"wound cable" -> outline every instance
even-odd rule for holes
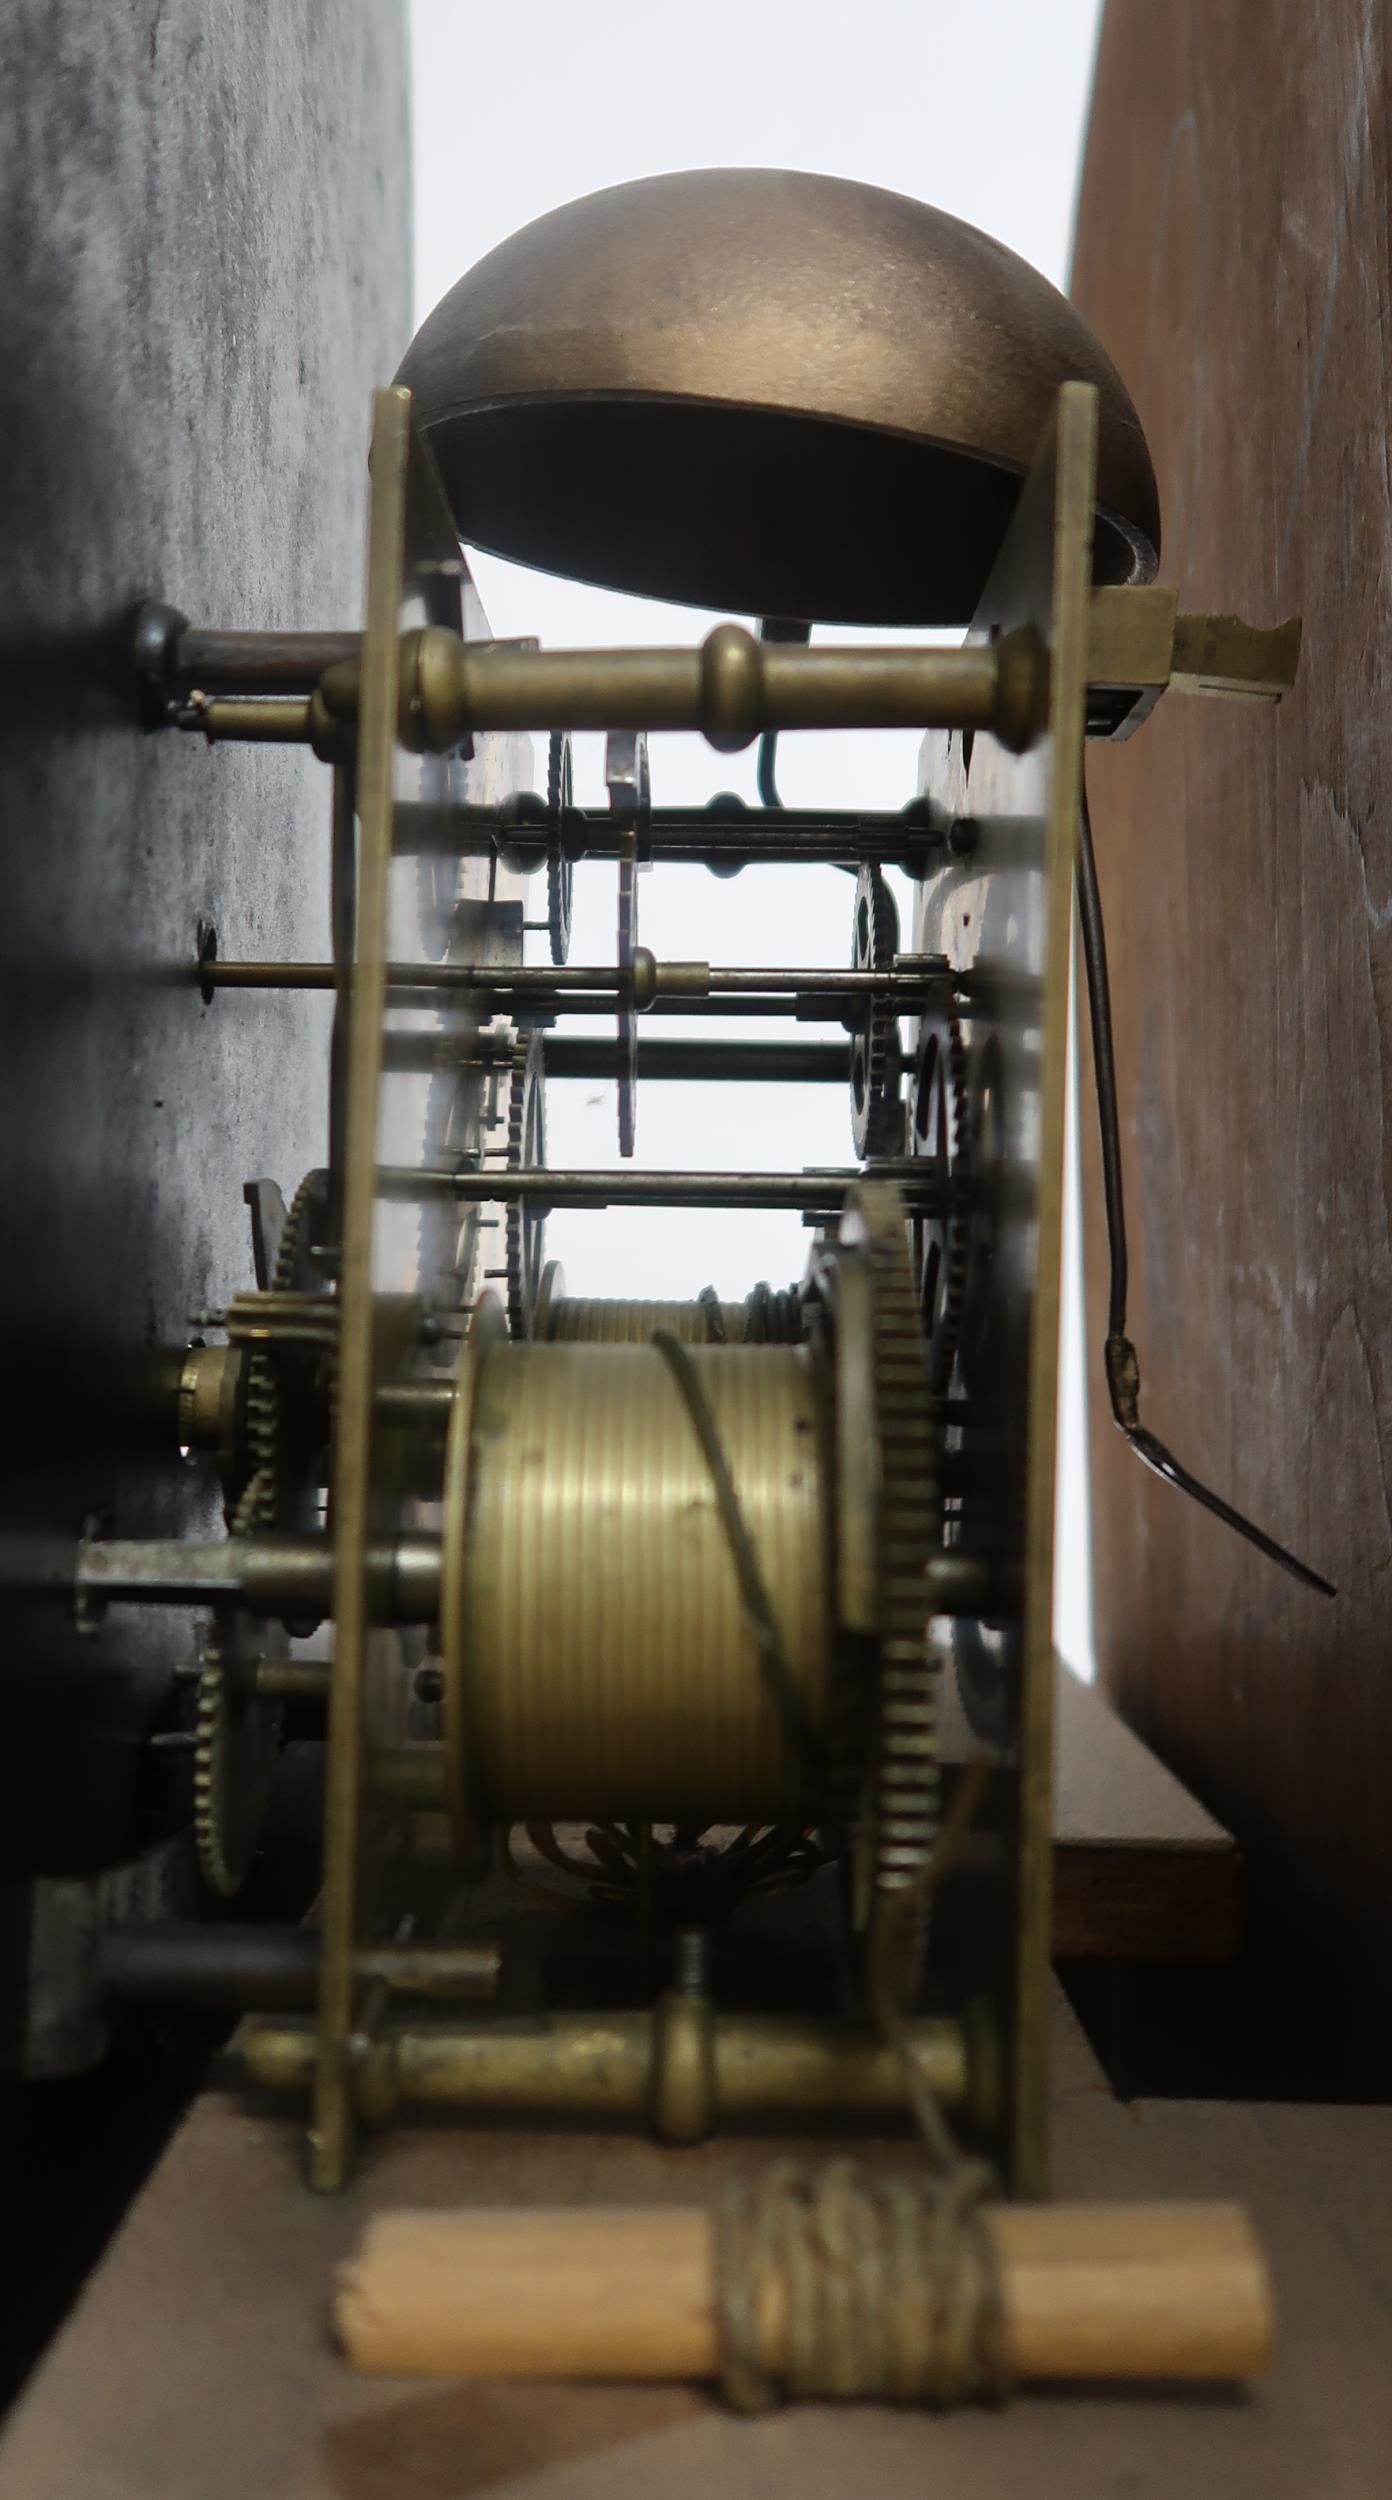
[[[875,2177],[847,2158],[815,2169],[780,2160],[728,2193],[718,2212],[716,2283],[724,2393],[730,2406],[744,2414],[768,2409],[781,2397],[875,2401],[940,2407],[971,2401],[999,2401],[1009,2390],[999,2270],[981,2209],[989,2174],[979,2165],[959,2163],[946,2178],[901,2173]]]

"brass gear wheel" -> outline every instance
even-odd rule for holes
[[[918,1987],[926,1938],[927,1884],[940,1824],[940,1660],[928,1621],[927,1570],[942,1541],[938,1416],[927,1378],[904,1200],[895,1183],[871,1182],[860,1185],[851,1202],[853,1239],[858,1236],[870,1283],[870,1361],[881,1477],[877,1532],[879,1603],[878,1653],[856,1835],[858,1922],[863,1926],[871,2001],[888,2001],[897,2012],[910,2003]]]
[[[544,1054],[540,1035],[534,1032],[516,1037],[510,1074],[507,1122],[507,1170],[514,1173],[546,1167]],[[514,1339],[530,1339],[544,1265],[545,1212],[511,1199],[506,1206],[506,1275],[508,1328]]]
[[[289,1484],[282,1424],[282,1393],[277,1358],[266,1351],[253,1351],[247,1367],[246,1430],[250,1473],[232,1522],[234,1534],[302,1526],[313,1523],[286,1515],[296,1489]],[[324,1170],[313,1170],[303,1178],[292,1201],[276,1253],[269,1292],[276,1297],[304,1293],[310,1280],[308,1260],[316,1222],[323,1219],[328,1200],[329,1175]],[[331,1297],[315,1295],[327,1304]]]
[[[864,1008],[852,1037],[850,1063],[851,1123],[855,1152],[861,1161],[900,1153],[903,1142],[903,1116],[900,1096],[901,1056],[897,1018],[889,1004],[871,1000]],[[858,874],[854,903],[851,966],[857,972],[893,970],[899,943],[898,911],[879,865],[865,864]]]
[[[245,1616],[230,1612],[216,1616],[204,1637],[197,1701],[194,1755],[194,1832],[200,1871],[209,1889],[222,1898],[233,1897],[244,1881],[259,1842],[280,1742],[280,1709],[255,1691],[255,1669],[264,1653],[264,1628]]]
[[[280,1740],[281,1708],[256,1692],[255,1669],[262,1658],[286,1654],[287,1643],[280,1627],[227,1611],[214,1616],[204,1639],[196,1703],[194,1762],[194,1835],[200,1870],[210,1890],[227,1899],[239,1890],[258,1844]],[[304,1492],[288,1463],[279,1355],[256,1346],[248,1360],[245,1417],[249,1475],[229,1525],[234,1536],[310,1525]],[[327,1357],[337,1307],[331,1295],[305,1290],[314,1281],[308,1255],[327,1208],[329,1175],[316,1169],[304,1177],[290,1205],[266,1294],[241,1298],[229,1313],[229,1335],[243,1306],[263,1319],[278,1302],[285,1348]],[[315,1326],[306,1344],[297,1343],[292,1298],[304,1301]]]
[[[551,962],[557,968],[566,964],[570,948],[573,902],[573,865],[564,852],[565,819],[573,804],[573,765],[571,741],[567,732],[552,731],[549,738],[547,792],[548,829],[547,838],[547,924]]]
[[[925,1017],[920,1023],[909,1102],[908,1139],[910,1153],[930,1163],[941,1194],[934,1213],[917,1221],[915,1249],[920,1282],[920,1308],[930,1387],[939,1397],[948,1390],[960,1344],[971,1256],[972,1221],[968,1195],[971,1173],[966,1040],[960,1020]]]
[[[498,1090],[494,1069],[479,1066],[463,1037],[451,1032],[442,1036],[439,1063],[428,1080],[422,1159],[438,1169],[465,1169],[479,1138],[480,1122],[486,1131]],[[482,1239],[481,1208],[452,1201],[442,1193],[422,1203],[418,1221],[418,1288],[438,1311],[466,1311],[473,1298]]]
[[[606,740],[605,771],[612,820],[620,837],[617,884],[617,963],[621,975],[632,975],[638,951],[639,926],[638,873],[651,859],[651,783],[647,734],[640,732],[611,732]],[[638,1062],[637,1011],[632,997],[621,990],[617,1022],[620,1063],[617,1087],[619,1156],[629,1160],[635,1151]]]

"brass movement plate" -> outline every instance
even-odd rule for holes
[[[481,737],[469,762],[408,754],[398,738],[402,636],[427,623],[475,635],[487,632],[429,456],[412,429],[410,393],[395,387],[374,398],[367,591],[356,765],[359,835],[356,946],[351,983],[338,1394],[334,1455],[334,1652],[330,1705],[320,1992],[310,2174],[317,2188],[341,2185],[352,2153],[351,2041],[360,2017],[353,1974],[353,1950],[389,1923],[396,1817],[366,1800],[374,1754],[406,1739],[413,1675],[425,1657],[424,1639],[370,1623],[364,1560],[369,1538],[434,1524],[403,1469],[400,1439],[374,1416],[375,1394],[388,1368],[393,1383],[451,1374],[487,1208],[466,1216],[378,1191],[378,1171],[469,1163],[497,1124],[497,1080],[469,1063],[468,1042],[478,1026],[467,989],[394,996],[387,971],[391,961],[520,963],[522,952],[521,882],[479,860],[439,859],[412,846],[422,805],[495,802],[532,779],[529,741]]]
[[[1048,2006],[1051,1917],[1052,1632],[1058,1345],[1072,874],[1081,794],[1097,427],[1096,391],[1077,383],[1065,385],[970,631],[978,639],[1032,627],[1049,649],[1047,719],[1034,743],[1018,756],[988,735],[929,734],[922,749],[920,787],[961,829],[961,851],[921,887],[914,941],[921,953],[941,952],[970,977],[970,1007],[963,1017],[969,1153],[983,1202],[967,1276],[968,1329],[984,1316],[989,1350],[964,1370],[967,1395],[983,1417],[963,1438],[994,1475],[992,1535],[997,1566],[1019,1603],[996,1627],[996,1641],[1019,1665],[1019,1715],[1003,1768],[1007,1790],[1000,1931],[1013,1941],[1001,1955],[995,1986],[1008,2047],[1008,2134],[1001,2156],[1014,2193],[1041,2195],[1047,2186]]]

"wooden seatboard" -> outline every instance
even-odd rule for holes
[[[1060,1666],[1056,1678],[1053,1949],[1055,1958],[1187,1961],[1228,1959],[1238,1951],[1242,1932],[1242,1865],[1233,1839],[1124,1724],[1102,1693]]]
[[[333,2351],[328,2330],[330,2279],[376,2208],[608,2202],[652,2206],[714,2199],[725,2181],[768,2157],[768,2142],[722,2141],[677,2154],[636,2137],[402,2127],[371,2144],[343,2196],[319,2199],[304,2188],[299,2127],[214,2090],[197,2102],[0,2439],[0,2500],[381,2500],[456,2500],[486,2490],[502,2500],[590,2500],[601,2487],[671,2499],[838,2500],[851,2491],[909,2500],[938,2487],[973,2500],[1063,2500],[1121,2491],[1133,2500],[1384,2500],[1392,2441],[1392,2376],[1386,2368],[1387,2250],[1392,2243],[1392,2110],[1114,2101],[1061,1999],[1055,2005],[1053,2128],[1059,2193],[1102,2199],[1244,2197],[1273,2266],[1280,2330],[1274,2375],[1253,2391],[1059,2391],[994,2412],[930,2417],[871,2408],[802,2408],[751,2423],[732,2420],[704,2389],[430,2383],[356,2377]],[[903,2161],[903,2144],[868,2155]]]

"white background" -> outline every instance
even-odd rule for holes
[[[644,175],[707,165],[775,165],[839,175],[915,195],[985,228],[1064,285],[1100,0],[704,0],[701,8],[664,8],[659,0],[516,0],[484,10],[467,0],[412,0],[417,321],[474,261],[530,219],[583,193]],[[632,1211],[556,1213],[547,1234],[572,1292],[688,1296],[708,1282],[737,1299],[760,1277],[788,1285],[802,1272],[808,1241],[796,1217]],[[835,869],[748,869],[732,882],[671,866],[641,880],[641,939],[658,954],[730,963],[843,964],[849,941],[852,882]],[[639,1163],[788,1168],[852,1160],[846,1095],[826,1086],[740,1088],[651,1084],[638,1099]],[[715,618],[559,581],[478,554],[473,566],[495,632],[559,643],[693,641]],[[1056,1622],[1060,1648],[1084,1672],[1092,1660],[1076,1221],[1066,1255]],[[784,737],[779,746],[779,792],[790,803],[898,808],[916,787],[916,733]],[[720,758],[695,736],[652,739],[653,788],[660,803],[701,802],[723,787],[754,801],[754,754]],[[613,1088],[561,1083],[548,1089],[549,1161],[592,1167],[617,1160]],[[572,962],[613,961],[614,869],[578,868]],[[600,741],[577,740],[577,798],[603,802]],[[799,1030],[782,1023],[755,1028],[767,1039]]]

